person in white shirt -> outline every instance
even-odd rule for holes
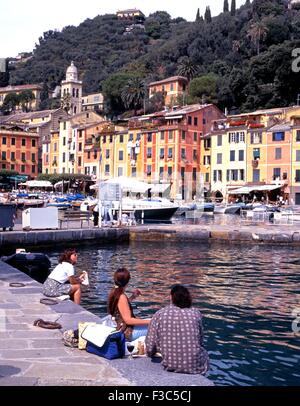
[[[75,276],[74,264],[76,264],[78,255],[74,249],[68,249],[59,257],[59,263],[50,274],[45,282],[43,286],[43,294],[48,297],[58,297],[64,295],[70,295],[71,299],[77,304],[80,304],[81,298],[81,285],[84,280],[84,276],[83,274],[78,277]]]

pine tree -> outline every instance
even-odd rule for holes
[[[245,6],[246,5],[248,7],[251,5],[251,1],[250,0],[246,0]]]
[[[211,23],[212,20],[210,7],[208,6],[207,5],[204,18],[207,23]]]
[[[231,5],[231,15],[234,16],[235,16],[236,12],[236,0],[232,0]]]
[[[229,12],[229,4],[228,0],[224,0],[224,4],[223,11],[224,13]]]
[[[200,15],[200,9],[198,8],[196,16],[196,20],[194,21],[199,22],[201,18]]]

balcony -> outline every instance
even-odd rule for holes
[[[233,121],[229,122],[229,126],[232,127],[238,127],[245,126],[246,124],[246,120],[239,120],[237,121]]]
[[[115,126],[110,124],[105,124],[102,126],[101,127],[98,135],[100,135],[110,133],[114,133],[115,131]]]
[[[265,124],[257,123],[249,123],[249,128],[252,129],[258,129],[266,127],[263,125]]]

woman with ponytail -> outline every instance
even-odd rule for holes
[[[114,274],[114,286],[109,295],[108,302],[108,313],[115,318],[117,324],[117,328],[123,331],[127,341],[133,341],[140,337],[147,335],[147,327],[150,322],[150,319],[142,319],[134,317],[131,301],[138,297],[141,293],[137,288],[129,299],[127,296],[125,290],[130,280],[130,272],[125,268],[119,268]]]

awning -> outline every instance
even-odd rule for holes
[[[36,181],[32,180],[34,181],[28,181],[24,183],[18,184],[21,186],[33,187],[40,188],[48,188],[53,187],[52,183],[48,181]]]
[[[230,190],[228,193],[229,194],[235,194],[233,195],[240,194],[248,194],[254,189],[252,189],[249,187],[242,187],[234,190]]]
[[[106,179],[105,183],[112,184],[119,184],[124,192],[128,191],[134,193],[146,193],[151,188],[151,193],[155,193],[157,194],[161,193],[165,193],[168,188],[170,187],[170,183],[154,184],[149,184],[145,182],[139,181],[134,178],[120,177],[111,179],[107,180]],[[95,185],[90,186],[90,189],[97,190],[99,186],[99,179]]]
[[[124,192],[129,191],[127,192],[138,193],[146,193],[147,190],[151,188],[152,185],[139,181],[134,178],[120,177],[116,177],[118,178],[113,178],[105,181],[105,183],[112,184],[119,184]],[[96,184],[97,185],[90,186],[90,189],[94,189],[94,190],[98,189],[99,181],[99,179]]]
[[[164,184],[152,184],[148,185],[151,187],[151,193],[157,193],[155,194],[163,193],[161,194],[165,193],[168,188],[170,188],[170,183],[166,183]]]
[[[227,193],[230,194],[236,195],[243,194],[248,194],[254,191],[258,192],[259,191],[270,191],[278,189],[282,187],[282,185],[259,185],[255,186],[246,186],[233,190],[231,190]]]
[[[165,118],[166,120],[179,119],[183,118],[183,115],[178,115],[176,116],[165,116]]]

